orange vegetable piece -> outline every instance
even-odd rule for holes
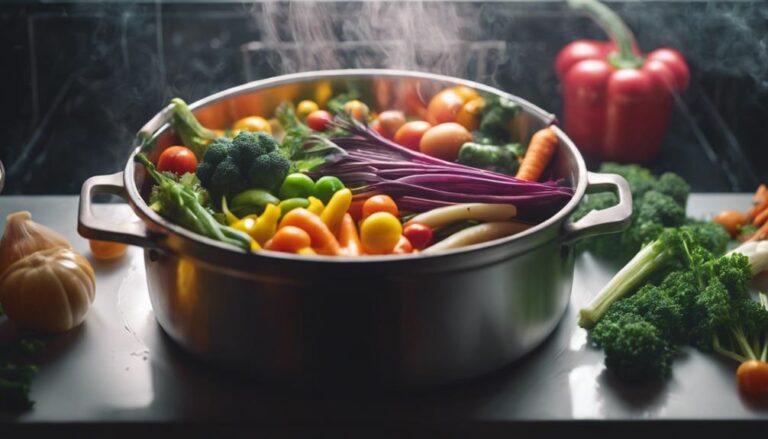
[[[414,249],[410,241],[406,237],[401,235],[399,240],[392,252],[394,254],[404,254],[413,253]]]
[[[89,245],[94,258],[98,260],[110,260],[120,258],[126,253],[127,245],[122,243],[94,240],[89,240]]]
[[[525,155],[521,163],[516,177],[523,180],[532,181],[537,181],[541,176],[544,170],[554,155],[558,139],[555,133],[551,128],[547,127],[536,132],[532,137]]]
[[[300,250],[311,246],[311,236],[304,230],[295,226],[286,226],[279,229],[271,239],[266,243],[264,247],[266,250],[270,250],[291,253],[298,253]]]
[[[339,227],[338,237],[339,243],[345,255],[350,256],[358,256],[363,254],[363,248],[359,236],[355,220],[353,218],[348,212],[344,216]]]
[[[753,397],[768,396],[768,362],[757,360],[749,360],[742,363],[737,370],[737,383],[740,391],[746,395]]]
[[[734,210],[727,210],[720,213],[713,218],[713,222],[721,225],[733,237],[737,236],[741,227],[748,222],[746,215],[742,212]]]
[[[318,216],[303,208],[298,208],[292,210],[285,214],[278,227],[279,230],[287,226],[294,226],[302,229],[311,237],[311,246],[318,254],[325,255],[341,255],[341,249],[336,238],[325,223]]]

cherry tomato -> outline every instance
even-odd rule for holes
[[[362,102],[358,100],[350,100],[344,104],[344,111],[355,119],[362,121],[367,121],[369,113],[369,109],[367,105]]]
[[[407,122],[404,114],[402,111],[392,110],[382,112],[378,117],[377,121],[380,125],[385,137],[392,138],[399,129],[401,127]]]
[[[296,114],[299,118],[304,119],[310,114],[314,112],[319,110],[318,104],[313,101],[309,100],[303,100],[297,104],[296,110]]]
[[[472,135],[467,129],[455,122],[450,122],[437,125],[425,132],[419,143],[419,150],[424,153],[448,161],[454,161],[457,159],[459,150],[464,143],[472,141]]]
[[[336,191],[346,188],[345,187],[342,181],[335,176],[323,176],[314,184],[313,195],[325,204],[327,204],[330,200]]]
[[[407,148],[418,151],[420,142],[424,133],[432,127],[432,125],[424,121],[412,121],[406,123],[396,131],[394,138],[395,142]]]
[[[365,201],[362,206],[362,218],[364,219],[376,212],[387,212],[395,216],[398,216],[398,207],[392,198],[387,195],[374,195]]]
[[[740,391],[746,395],[754,397],[761,396],[768,396],[768,362],[756,360],[748,360],[740,365],[737,370],[737,381]]]
[[[264,132],[270,134],[272,133],[272,128],[268,120],[262,117],[258,116],[250,116],[239,120],[234,124],[233,129],[236,132],[243,131],[260,132]]]
[[[362,207],[366,200],[356,199],[358,200],[353,200],[348,211],[348,212],[352,217],[356,223],[362,220]]]
[[[127,248],[127,244],[107,241],[89,240],[89,244],[93,257],[98,260],[109,260],[118,258],[124,255]]]
[[[183,146],[172,146],[165,149],[158,158],[157,169],[162,172],[170,172],[179,175],[189,172],[193,173],[196,172],[197,166],[197,159],[194,153],[189,149]]]
[[[402,232],[402,226],[399,220],[393,215],[387,212],[377,212],[362,221],[360,228],[360,237],[365,251],[370,254],[382,254],[389,253],[393,250],[400,240]]]
[[[447,122],[454,122],[458,114],[465,102],[463,98],[453,89],[446,89],[435,95],[430,101],[428,107],[428,121],[434,125]]]
[[[332,120],[332,115],[328,111],[322,110],[318,110],[309,114],[306,121],[308,126],[312,129],[316,131],[325,131],[328,123]]]
[[[307,175],[300,173],[294,173],[287,176],[280,187],[278,193],[281,200],[293,198],[306,198],[313,194],[315,185],[315,182]]]
[[[425,225],[418,223],[410,223],[403,230],[403,235],[410,241],[414,248],[421,250],[427,247],[433,239],[433,232],[431,228]]]

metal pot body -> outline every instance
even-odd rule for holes
[[[567,309],[572,282],[574,258],[573,243],[582,237],[621,230],[628,224],[632,203],[626,181],[615,175],[588,173],[576,148],[560,130],[554,127],[561,141],[549,172],[573,186],[574,198],[556,214],[519,235],[434,256],[414,255],[349,258],[313,257],[260,252],[248,254],[177,227],[150,210],[143,198],[149,186],[142,169],[134,167],[132,154],[123,173],[91,178],[84,184],[81,198],[79,232],[89,238],[119,241],[144,246],[149,293],[156,319],[166,332],[184,348],[210,363],[252,374],[264,380],[304,385],[329,384],[369,385],[374,384],[415,387],[432,386],[474,377],[499,368],[530,352],[551,333]],[[259,81],[216,94],[191,106],[204,124],[223,129],[239,117],[255,114],[269,114],[282,100],[324,96],[354,87],[372,92],[368,98],[377,110],[395,107],[408,110],[415,98],[426,103],[431,95],[448,85],[465,85],[517,101],[523,109],[517,128],[524,142],[538,129],[554,123],[554,117],[522,99],[479,84],[425,73],[378,70],[312,72]],[[142,222],[118,224],[92,216],[90,204],[93,193],[113,192],[126,198]],[[615,189],[620,199],[618,206],[589,214],[574,224],[568,217],[588,189]],[[139,131],[137,153],[151,138],[157,152],[171,143],[166,108]]]

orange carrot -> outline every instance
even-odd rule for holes
[[[311,241],[311,246],[318,254],[327,255],[341,255],[341,250],[339,244],[336,238],[325,223],[316,215],[303,208],[296,208],[285,214],[279,225],[278,229],[289,226],[294,226],[302,229],[309,234]]]
[[[753,225],[760,226],[765,223],[768,218],[768,207],[760,212],[756,215],[753,221]]]
[[[538,180],[554,154],[558,139],[554,131],[548,127],[536,132],[532,137],[525,155],[521,162],[516,177],[523,180],[534,181]]]
[[[344,215],[344,216],[339,227],[338,238],[339,243],[345,255],[350,256],[358,256],[363,254],[361,241],[360,240],[356,224],[352,216],[348,213]]]
[[[768,222],[766,222],[756,231],[746,240],[748,241],[759,241],[768,238]]]
[[[751,208],[747,211],[747,217],[748,221],[753,221],[764,211],[768,208],[768,189],[765,185],[761,184],[756,191],[753,197],[753,204]]]
[[[266,242],[264,248],[267,250],[277,251],[291,253],[296,253],[300,250],[311,246],[311,237],[304,229],[294,226],[285,226],[280,228],[270,240]]]

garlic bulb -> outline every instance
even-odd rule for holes
[[[57,247],[38,251],[12,264],[0,277],[0,300],[9,319],[13,321],[21,328],[40,332],[53,333],[66,331],[80,324],[84,319],[95,296],[95,273],[86,258],[69,248]]]
[[[6,221],[6,226],[0,244],[0,274],[17,261],[37,251],[58,247],[71,249],[70,243],[63,237],[56,232],[31,220],[31,215],[27,210],[8,214]]]

